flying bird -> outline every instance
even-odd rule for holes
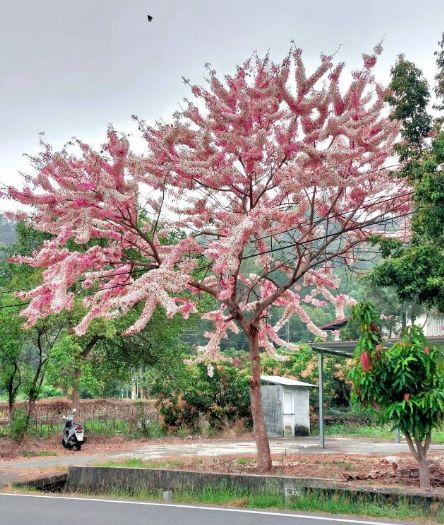
[[[151,22],[153,20],[153,16],[149,15],[147,15],[148,22]]]

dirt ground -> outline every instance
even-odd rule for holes
[[[130,439],[123,436],[89,435],[84,449],[89,455],[120,451],[132,450],[140,446],[149,445],[158,445],[167,444],[171,445],[184,443],[189,444],[194,442],[205,443],[210,443],[219,441],[236,440],[236,436],[223,434],[218,438],[203,438],[199,436],[191,436],[184,438],[171,436],[155,439]],[[26,458],[27,457],[31,458],[55,456],[70,456],[79,454],[77,451],[64,449],[61,444],[61,435],[56,435],[46,438],[26,437],[19,443],[7,438],[0,438],[0,462]],[[243,439],[250,439],[250,434],[243,434]]]
[[[70,456],[78,454],[78,451],[64,449],[61,444],[61,438],[59,435],[43,439],[27,437],[18,443],[6,438],[0,438],[0,460],[4,461],[20,459],[26,457]],[[167,438],[152,440],[147,440],[129,439],[119,436],[90,436],[85,446],[88,454],[96,454],[105,453],[109,451],[120,451],[131,450],[140,445],[151,443],[159,444],[166,443],[173,444],[183,442],[182,438]]]
[[[419,486],[419,472],[415,462],[409,454],[402,453],[395,456],[384,456],[330,454],[321,456],[316,456],[312,454],[285,454],[273,455],[273,469],[272,474],[291,476],[302,478],[315,478],[327,481],[342,482],[346,485],[359,486],[393,486],[414,488]],[[187,457],[179,456],[146,462],[149,467],[169,468],[209,472],[250,473],[258,473],[255,455],[244,455],[242,456],[206,457]],[[431,454],[429,458],[431,462],[431,479],[433,488],[444,490],[444,455],[435,455]]]
[[[66,470],[68,465],[85,454],[90,458],[86,464],[102,463],[108,459],[118,464],[124,460],[116,457],[116,452],[140,460],[140,466],[202,471],[209,472],[258,473],[255,455],[248,452],[221,452],[225,449],[246,443],[236,443],[237,439],[215,439],[166,437],[155,440],[129,440],[119,436],[91,436],[81,453],[62,448],[60,436],[56,435],[46,439],[26,438],[19,444],[5,438],[0,438],[0,478],[33,479],[37,477],[59,473]],[[318,454],[314,451],[292,451],[274,452],[273,457],[273,474],[292,476],[303,479],[314,478],[332,482],[342,483],[346,486],[361,486],[396,487],[413,490],[419,486],[419,473],[415,461],[409,453],[400,451],[393,455],[385,455],[381,453],[350,453],[333,450]],[[432,486],[440,492],[444,493],[444,450],[436,450],[429,453]],[[211,452],[206,456],[203,448],[208,448]],[[200,444],[210,444],[210,447],[200,448]],[[162,454],[162,458],[158,456],[149,457],[150,454]]]

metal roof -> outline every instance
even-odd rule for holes
[[[322,329],[320,330],[329,331],[333,331],[338,330],[343,327],[347,324],[349,319],[347,318],[341,318],[343,319],[338,319],[318,328]]]
[[[358,341],[337,341],[335,342],[315,342],[309,343],[313,351],[333,355],[351,358],[353,354]],[[432,336],[426,338],[431,345],[444,345],[444,335],[442,336]],[[400,338],[390,338],[384,340],[384,344],[389,345],[389,346],[401,340]]]
[[[275,376],[261,375],[261,381],[274,384],[279,384],[287,386],[304,387],[316,387],[316,385],[311,384],[288,378],[279,376]]]

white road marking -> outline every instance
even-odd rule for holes
[[[37,495],[31,494],[4,493],[0,493],[1,496],[27,497],[49,499],[74,500],[88,502],[95,502],[106,503],[139,505],[157,507],[171,507],[185,509],[204,510],[208,511],[256,514],[270,516],[275,516],[307,519],[321,521],[325,521],[365,525],[396,525],[395,522],[379,522],[362,520],[358,520],[317,516],[299,514],[276,512],[255,510],[243,509],[223,508],[204,506],[177,504],[169,504],[150,502],[131,501],[93,498],[70,497],[64,496]]]

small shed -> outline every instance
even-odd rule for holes
[[[309,402],[309,392],[315,385],[279,376],[273,376],[261,375],[262,388],[261,386],[262,403],[267,433],[269,437],[285,436],[308,435],[310,431]]]

